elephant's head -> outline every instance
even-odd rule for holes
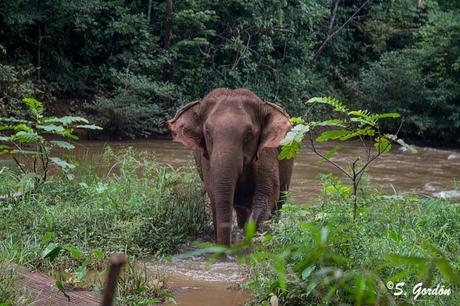
[[[216,89],[209,94],[201,101],[195,101],[181,108],[169,123],[174,140],[182,143],[186,146],[200,152],[210,163],[213,180],[213,186],[206,186],[212,188],[217,212],[217,237],[219,243],[227,243],[219,238],[219,216],[222,211],[231,216],[231,212],[235,187],[239,177],[245,167],[258,157],[259,152],[264,148],[271,148],[278,147],[282,138],[291,127],[288,115],[279,107],[274,104],[262,101],[250,91],[245,89]],[[228,220],[226,215],[224,219]]]

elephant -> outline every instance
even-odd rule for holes
[[[219,88],[213,90],[200,101],[189,103],[178,110],[175,117],[168,121],[174,140],[194,150],[195,161],[206,191],[210,198],[217,243],[223,245],[230,245],[232,240],[233,209],[235,209],[238,227],[243,229],[250,220],[255,221],[257,228],[275,210],[284,203],[284,192],[288,191],[293,167],[293,160],[278,160],[280,141],[292,127],[288,114],[280,107],[272,103],[262,101],[259,97],[249,90],[243,88],[235,89]]]

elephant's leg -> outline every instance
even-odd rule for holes
[[[295,160],[292,159],[288,160],[283,160],[279,161],[279,173],[280,189],[280,193],[279,198],[276,205],[273,209],[272,212],[278,209],[282,208],[282,206],[286,201],[286,197],[285,193],[288,192],[290,184],[293,168],[294,161]]]
[[[237,222],[239,229],[243,229],[249,218],[251,214],[252,208],[251,210],[251,205],[250,201],[246,202],[237,202],[234,207],[236,212]]]
[[[253,211],[252,209],[251,220],[255,221],[258,227],[268,216],[269,212],[271,212],[279,197],[280,190],[277,158],[277,154],[275,150],[264,149],[261,153],[259,159],[256,163],[256,185],[252,203]]]

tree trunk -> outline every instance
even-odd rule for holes
[[[152,0],[149,0],[148,4],[147,19],[148,24],[150,25],[151,19],[151,14],[152,4]]]
[[[42,38],[41,27],[41,22],[38,22],[38,26],[37,45],[37,68],[36,66],[37,72],[37,80],[40,81],[41,79],[41,42]]]
[[[165,28],[163,45],[165,50],[170,50],[172,31],[172,25],[173,5],[173,0],[167,0],[167,9],[165,23]]]

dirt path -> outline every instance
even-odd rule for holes
[[[67,293],[70,297],[70,301],[54,286],[55,280],[38,272],[32,272],[24,267],[16,266],[15,268],[19,276],[18,282],[17,283],[18,287],[23,288],[33,296],[35,302],[32,304],[35,306],[96,306],[100,304],[100,296],[87,290],[77,289],[69,289]]]

